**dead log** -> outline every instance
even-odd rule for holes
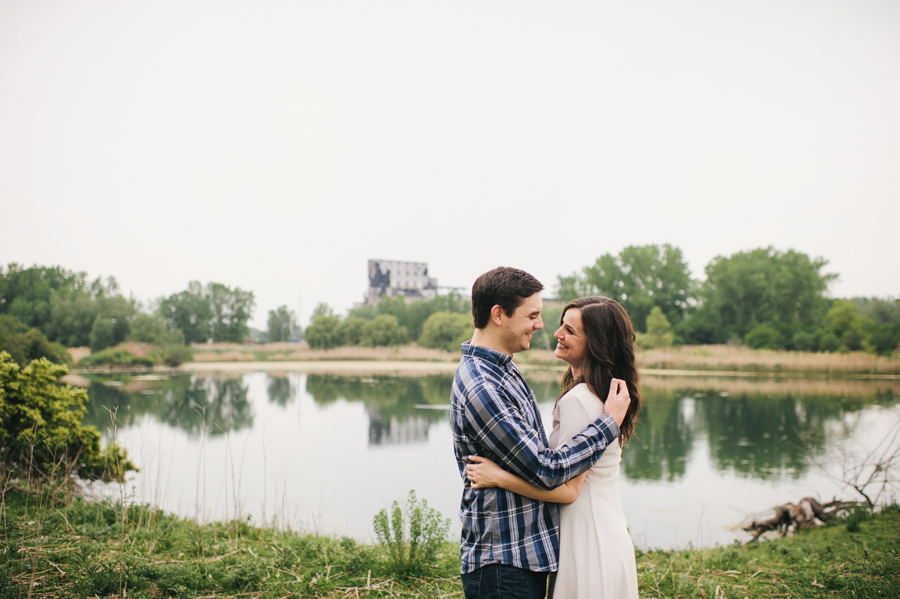
[[[776,507],[773,517],[763,520],[754,520],[742,529],[754,535],[750,541],[755,541],[767,531],[777,531],[782,537],[799,529],[812,528],[823,524],[849,509],[864,504],[861,502],[833,500],[823,505],[814,498],[810,497],[805,497],[796,503],[786,503]]]

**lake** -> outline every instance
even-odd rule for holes
[[[116,496],[122,491],[133,501],[150,504],[201,521],[239,519],[316,534],[351,537],[373,543],[372,519],[376,512],[405,497],[410,489],[451,520],[451,537],[459,537],[458,505],[462,486],[453,456],[448,414],[451,375],[334,374],[267,370],[186,373],[174,376],[91,376],[87,422],[104,432],[105,442],[115,438],[141,470],[123,488],[95,486],[98,493]],[[739,527],[751,516],[766,516],[773,506],[805,497],[862,499],[840,480],[887,436],[900,428],[900,382],[853,379],[643,375],[641,387],[647,403],[634,439],[623,452],[621,491],[629,528],[636,545],[642,549],[706,547],[749,538]],[[535,391],[548,427],[560,372],[530,370],[525,373]]]

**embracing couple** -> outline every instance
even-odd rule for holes
[[[455,454],[464,483],[460,514],[462,522],[460,553],[462,579],[466,599],[544,599],[548,588],[553,599],[638,598],[634,548],[626,527],[618,485],[622,444],[630,438],[643,400],[637,388],[633,327],[625,310],[615,301],[602,297],[579,298],[565,306],[556,336],[556,356],[568,364],[553,414],[553,428],[548,440],[543,428],[534,394],[512,360],[512,354],[529,349],[532,334],[543,328],[541,282],[522,270],[500,267],[481,275],[472,287],[472,310],[475,328],[472,340],[462,345],[462,357],[452,386],[451,419]]]

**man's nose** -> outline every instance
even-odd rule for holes
[[[535,327],[534,325],[534,330],[539,330],[543,329],[544,325],[541,317],[538,317],[536,320]]]

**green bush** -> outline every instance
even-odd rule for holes
[[[44,334],[34,328],[30,329],[25,325],[15,318],[10,316],[0,315],[0,350],[6,350],[15,362],[24,367],[33,360],[44,357],[53,362],[62,364],[71,362],[71,357],[61,344],[48,341]]]
[[[313,317],[311,324],[307,328],[305,334],[305,338],[310,348],[315,349],[331,349],[341,345],[341,339],[339,329],[342,320],[336,316],[328,314],[318,314]]]
[[[649,349],[671,347],[674,343],[674,335],[673,328],[662,309],[658,306],[654,306],[647,318],[647,329],[646,333],[637,333],[637,345],[643,349]]]
[[[9,479],[18,479],[28,476],[45,480],[68,479],[76,475],[82,478],[123,481],[128,470],[138,470],[128,459],[125,450],[111,444],[104,452],[100,447],[100,434],[96,429],[80,424],[86,412],[87,391],[66,385],[60,385],[58,380],[68,372],[67,366],[53,364],[45,358],[33,361],[23,369],[11,359],[7,352],[0,352],[0,483]]]
[[[428,348],[437,348],[453,352],[459,351],[460,344],[472,337],[473,329],[472,317],[466,314],[441,311],[433,314],[425,321],[422,334],[418,341],[418,345]]]
[[[783,347],[781,339],[781,334],[772,326],[764,324],[757,326],[747,333],[744,339],[744,343],[749,347],[755,349],[766,348],[775,349],[779,349]]]
[[[408,342],[408,333],[406,327],[401,327],[397,317],[392,315],[379,315],[374,320],[368,321],[363,325],[361,334],[360,345],[369,347],[386,346],[395,346],[404,344]]]
[[[151,367],[155,365],[156,361],[150,355],[146,356],[136,356],[123,347],[115,347],[111,348],[107,348],[84,358],[79,361],[79,367],[104,366],[138,366]]]
[[[377,539],[386,550],[389,567],[393,574],[402,578],[425,574],[435,563],[438,551],[444,543],[449,530],[450,520],[443,517],[438,511],[428,507],[426,499],[418,503],[414,489],[409,491],[405,513],[397,501],[393,501],[390,517],[386,509],[379,511],[374,518],[373,523]]]

